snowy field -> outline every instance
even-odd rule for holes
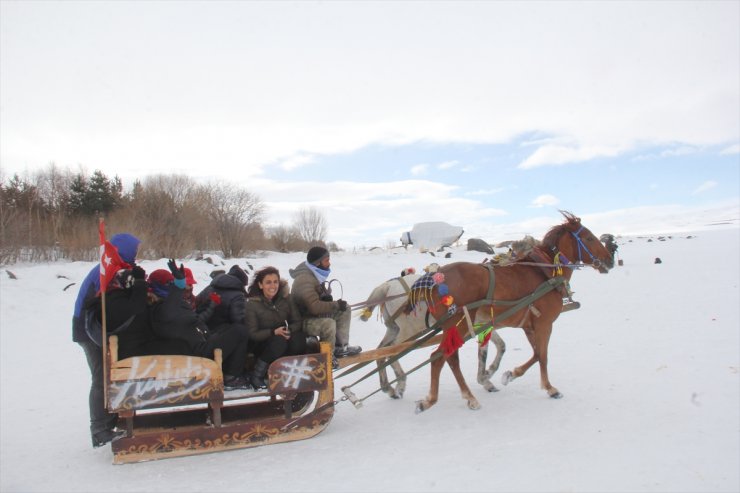
[[[462,369],[483,409],[468,410],[448,369],[443,370],[439,403],[424,414],[415,415],[413,402],[426,396],[429,380],[428,366],[410,376],[404,400],[391,400],[382,392],[368,399],[361,410],[341,401],[328,428],[311,440],[197,456],[113,467],[110,447],[90,448],[87,401],[89,375],[82,349],[71,341],[71,313],[79,284],[93,263],[70,263],[5,266],[0,274],[1,427],[0,484],[2,492],[244,491],[305,492],[485,491],[492,492],[740,492],[740,292],[740,229],[735,228],[675,234],[661,242],[657,237],[619,237],[619,256],[625,263],[605,276],[587,268],[576,272],[571,283],[581,309],[563,314],[556,323],[550,345],[549,377],[565,398],[553,401],[539,387],[538,367],[504,388],[499,385],[500,374],[493,378],[502,391],[488,394],[475,382],[476,346],[470,341],[461,350]],[[344,297],[350,304],[363,301],[374,287],[410,265],[419,270],[430,262],[481,261],[486,255],[459,248],[447,259],[404,250],[332,254],[332,277],[342,280]],[[521,329],[501,329],[507,348],[499,373],[524,362],[531,354]],[[351,341],[368,349],[376,346],[386,329],[376,317],[365,323],[354,318]],[[241,265],[277,266],[283,275],[306,257],[298,252],[238,260]],[[213,266],[205,262],[188,262],[199,282],[196,291],[206,286]],[[427,357],[432,349],[421,349],[401,361],[406,369]],[[360,398],[376,389],[378,381],[372,377],[354,388]],[[164,260],[141,263],[147,271],[166,267]],[[5,269],[12,271],[18,280],[11,280]]]

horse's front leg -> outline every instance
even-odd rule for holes
[[[552,325],[541,327],[536,333],[536,343],[538,350],[539,361],[540,369],[541,387],[546,390],[549,396],[556,399],[562,398],[563,396],[549,381],[547,365],[548,363],[548,351],[549,341],[552,329]]]
[[[506,349],[503,339],[494,330],[491,334],[491,338],[497,350],[496,356],[490,367],[486,370],[486,363],[488,351],[488,344],[480,345],[478,349],[478,369],[477,382],[490,392],[495,392],[499,390],[490,380],[493,375],[498,369]]]
[[[380,386],[382,391],[389,394],[390,397],[394,398],[398,398],[394,389],[390,386],[387,375],[386,366],[387,358],[383,358],[378,360],[377,359],[379,382],[380,380]],[[387,329],[386,333],[378,346],[378,349],[389,346],[395,342],[398,336],[399,329],[396,324],[386,324]]]
[[[462,397],[467,401],[469,408],[475,410],[480,409],[480,404],[468,387],[460,368],[459,357],[458,351],[456,351],[448,357],[447,362],[451,369],[460,388]]]
[[[391,366],[396,376],[397,383],[395,389],[391,389],[390,397],[394,398],[402,398],[405,391],[406,385],[406,375],[397,359],[389,366]]]
[[[383,392],[390,394],[391,397],[394,397],[392,388],[389,384],[385,364],[387,360],[386,358],[377,359],[378,373],[380,383],[380,387]]]
[[[417,414],[428,409],[436,403],[438,399],[439,383],[439,379],[442,367],[445,361],[444,357],[440,354],[436,359],[435,356],[443,350],[438,349],[432,353],[433,360],[431,363],[431,379],[429,392],[426,398],[416,402],[416,409],[415,411]]]
[[[511,371],[506,371],[502,376],[502,384],[507,385],[516,378],[520,377],[535,363],[539,360],[538,352],[536,348],[536,344],[534,330],[531,328],[523,328],[526,336],[533,350],[533,354],[531,358],[522,365],[515,368]]]

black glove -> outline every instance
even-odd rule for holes
[[[170,271],[173,275],[175,279],[185,279],[185,275],[184,266],[182,262],[179,268],[177,267],[174,259],[169,259],[167,264]]]
[[[137,265],[132,268],[132,275],[135,280],[141,280],[145,279],[146,275],[144,269]]]
[[[340,299],[338,301],[337,299],[338,309],[341,313],[342,312],[346,311],[348,307],[347,301]]]

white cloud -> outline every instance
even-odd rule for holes
[[[700,150],[696,147],[692,146],[679,146],[681,147],[676,147],[664,150],[660,154],[661,157],[668,157],[688,155],[697,153]]]
[[[410,169],[410,173],[414,176],[418,176],[426,174],[428,171],[429,165],[427,164],[420,164],[414,166]]]
[[[472,196],[482,196],[493,195],[501,192],[506,189],[502,188],[496,188],[494,189],[481,189],[465,193],[467,194],[465,195]]]
[[[308,155],[302,155],[298,154],[287,159],[283,160],[279,166],[286,171],[290,171],[297,168],[314,163],[316,161],[315,157]]]
[[[301,2],[297,3],[225,2],[205,10],[196,3],[177,4],[177,23],[166,24],[175,11],[174,4],[104,2],[94,9],[57,2],[25,2],[4,13],[3,24],[0,161],[8,171],[55,161],[63,165],[81,163],[119,172],[134,163],[146,170],[198,172],[205,166],[220,166],[228,173],[279,161],[295,154],[335,154],[377,143],[442,142],[509,142],[521,135],[547,135],[567,139],[569,145],[544,145],[519,166],[523,168],[577,162],[634,149],[672,143],[703,148],[735,141],[739,132],[740,49],[737,42],[738,2],[632,2],[626,7],[616,2],[544,3],[535,11],[517,2],[464,2],[452,9],[447,3]],[[289,28],[279,42],[257,47],[284,17]],[[130,25],[139,25],[140,36],[123,35]],[[456,66],[456,71],[440,72],[439,66]],[[194,27],[200,36],[180,36]]]
[[[559,204],[560,200],[556,197],[552,195],[548,194],[544,194],[537,197],[532,201],[531,207],[539,208],[549,206],[553,206]]]
[[[459,165],[459,161],[455,160],[450,160],[452,161],[448,161],[438,164],[437,167],[438,169],[443,170],[450,169],[458,165]]]
[[[725,148],[720,151],[721,156],[722,155],[729,155],[736,154],[740,153],[740,144],[736,144]]]
[[[697,195],[716,187],[719,184],[715,181],[710,180],[703,183],[692,192],[692,195]]]
[[[517,166],[521,169],[530,169],[542,166],[562,165],[586,161],[592,159],[602,157],[612,157],[620,154],[620,149],[616,147],[598,146],[592,146],[578,147],[558,145],[543,145]]]

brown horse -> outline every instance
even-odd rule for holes
[[[506,265],[491,265],[457,262],[446,265],[439,270],[444,276],[443,282],[450,298],[439,292],[443,284],[436,284],[425,292],[419,289],[412,291],[409,297],[409,310],[415,301],[424,300],[434,316],[439,320],[446,312],[454,313],[444,324],[447,336],[458,343],[471,331],[470,320],[493,322],[494,328],[521,327],[533,349],[532,358],[504,375],[504,384],[522,375],[535,363],[539,362],[541,385],[551,398],[559,398],[563,396],[550,382],[547,370],[548,346],[553,324],[563,309],[563,298],[570,295],[568,283],[572,275],[572,268],[586,263],[606,274],[614,265],[613,257],[595,235],[581,224],[581,219],[568,212],[561,211],[566,220],[560,225],[553,227],[545,236],[540,245],[523,258]],[[470,409],[477,409],[481,406],[468,387],[460,370],[458,353],[455,342],[446,345],[446,355],[442,344],[432,353],[430,390],[425,399],[417,402],[416,412],[422,412],[437,403],[441,369],[446,361],[451,369]],[[512,305],[542,291],[548,280],[565,282],[512,312]]]

